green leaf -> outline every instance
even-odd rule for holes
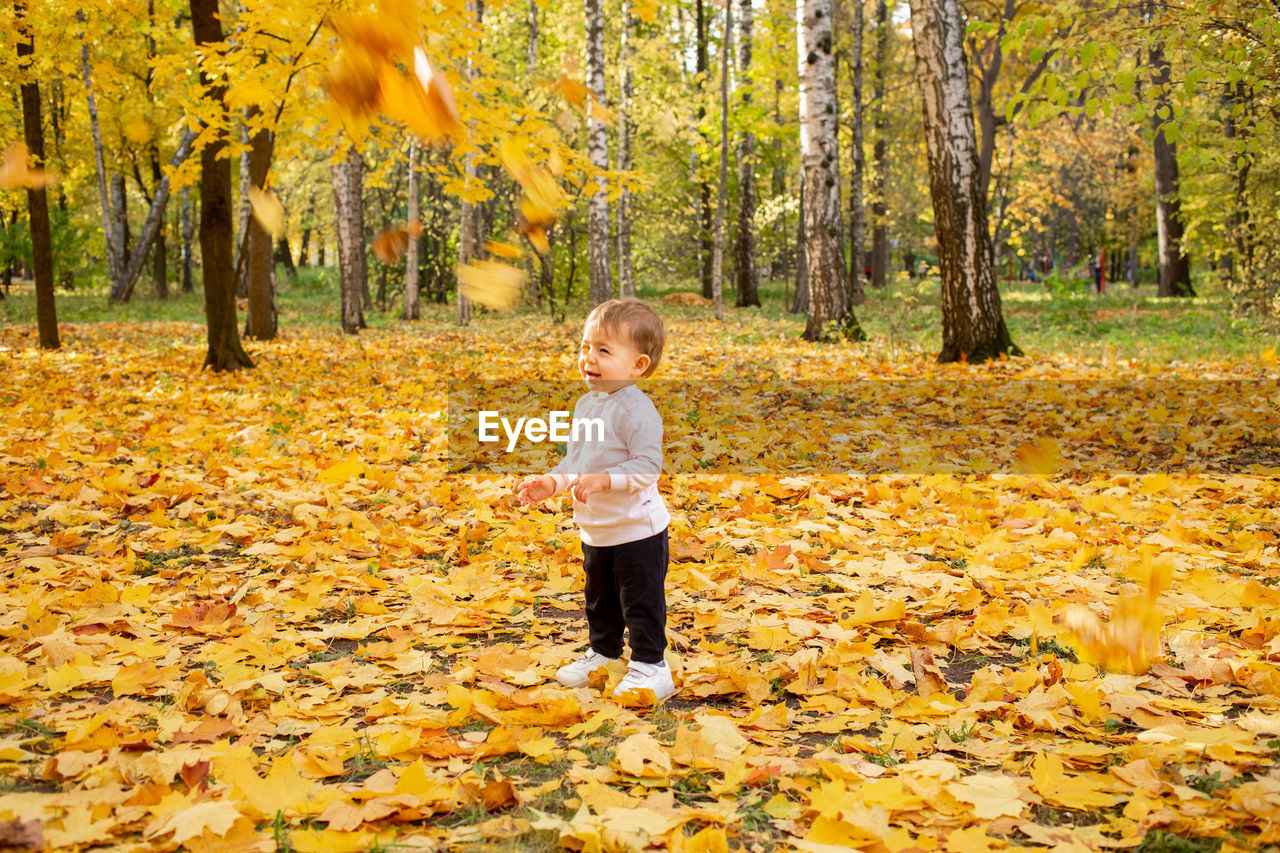
[[[1080,59],[1081,64],[1086,67],[1091,65],[1098,54],[1099,46],[1097,42],[1089,41],[1082,47]]]

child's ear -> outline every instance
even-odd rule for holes
[[[634,367],[642,376],[646,370],[647,371],[651,362],[650,355],[641,353],[637,358]]]

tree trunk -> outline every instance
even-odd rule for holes
[[[60,344],[56,312],[51,234],[46,189],[40,188],[28,188],[27,195],[37,313],[38,344],[41,349],[58,349]],[[45,165],[44,139],[42,123],[39,84],[34,79],[23,81],[20,87],[25,141],[29,154],[42,169]],[[30,29],[17,45],[18,66],[24,77],[33,72],[34,36]],[[19,32],[26,29],[26,0],[15,0],[16,25]]]
[[[633,58],[632,35],[637,23],[633,14],[631,0],[622,0],[622,24],[620,53],[621,77],[618,135],[618,168],[621,173],[631,169],[631,135],[635,126],[630,113],[633,95],[631,63]],[[631,195],[629,187],[624,184],[620,190],[617,212],[618,276],[620,296],[625,297],[635,296],[634,271],[631,244]]]
[[[740,138],[737,151],[739,196],[737,237],[735,246],[737,307],[759,306],[759,274],[756,266],[754,220],[756,203],[754,161],[755,137],[749,130]],[[742,89],[742,105],[749,108],[753,97],[751,76],[752,50],[752,0],[739,0],[740,10],[739,78]]]
[[[713,300],[716,320],[723,320],[723,288],[724,226],[727,189],[728,141],[728,71],[732,37],[732,0],[725,0],[724,28],[721,45],[721,71],[719,91],[720,99],[720,149],[714,234],[713,261]]]
[[[147,253],[162,226],[170,190],[170,178],[165,175],[157,182],[145,222],[135,250],[132,254],[124,252],[128,259],[126,267],[113,287],[109,300],[116,302],[127,302],[131,296],[144,264]],[[170,171],[176,170],[190,154],[196,135],[190,128],[184,128],[178,147],[170,161]],[[123,187],[119,195],[123,198]]]
[[[1159,282],[1157,295],[1163,297],[1189,297],[1195,295],[1190,276],[1189,262],[1183,251],[1184,227],[1181,212],[1176,144],[1166,138],[1164,128],[1172,119],[1172,108],[1168,94],[1170,67],[1158,42],[1150,50],[1150,64],[1155,72],[1152,82],[1156,93],[1156,107],[1153,112],[1155,180],[1157,199],[1157,229],[1159,253]],[[1167,118],[1159,117],[1162,111]]]
[[[306,267],[310,265],[311,240],[314,228],[315,212],[315,193],[312,192],[308,200],[308,206],[299,248],[298,267]]]
[[[296,283],[298,278],[297,268],[293,259],[291,248],[286,234],[282,234],[276,241],[273,259],[273,264],[277,266],[283,265],[291,283]]]
[[[116,173],[112,175],[111,186],[112,197],[111,202],[112,216],[115,222],[114,235],[116,239],[116,250],[118,255],[127,266],[132,257],[130,249],[130,235],[128,217],[126,180],[123,173]]]
[[[346,157],[332,166],[338,246],[341,300],[341,319],[343,330],[346,334],[357,334],[365,325],[361,304],[360,268],[363,267],[364,255],[361,232],[357,229],[353,198],[355,193],[353,161],[358,163],[359,157],[351,147]]]
[[[958,0],[911,0],[911,22],[916,62],[916,76],[922,99],[932,198],[942,283],[941,297],[943,341],[939,362],[985,361],[1006,353],[1018,354],[1003,320],[987,218],[986,197],[980,183],[978,152],[974,133],[973,114],[963,42],[966,24]]]
[[[707,299],[713,298],[713,287],[712,283],[713,259],[711,192],[710,184],[701,174],[701,161],[699,152],[695,149],[693,153],[698,172],[699,200],[699,225],[700,279],[702,296]],[[709,68],[708,50],[709,34],[709,24],[705,0],[695,0],[695,60],[697,103],[697,126],[701,135],[702,121],[705,116],[705,93]]]
[[[840,200],[835,72],[832,50],[832,0],[797,0],[797,35],[799,67],[800,145],[803,190],[801,212],[809,307],[804,339],[812,341],[833,341],[842,337],[861,340],[864,336],[850,307],[844,279],[845,268],[841,243]]]
[[[239,199],[238,222],[235,241],[234,266],[236,277],[237,298],[243,299],[247,297],[249,291],[247,254],[249,237],[249,227],[252,220],[251,206],[248,195],[248,189],[252,182],[251,143],[248,124],[250,119],[259,112],[259,107],[251,105],[245,108],[239,125],[242,149],[239,161]]]
[[[163,300],[168,298],[166,234],[164,209],[162,209],[156,223],[156,233],[151,247],[153,265],[152,270],[154,291],[157,298]],[[163,178],[159,157],[158,146],[153,141],[150,146],[149,155],[152,184],[157,193]]]
[[[182,271],[181,292],[190,293],[194,292],[193,273],[193,253],[192,249],[193,227],[191,212],[190,187],[183,187],[181,194],[180,223],[180,238],[181,242],[180,253]]]
[[[876,66],[873,78],[873,99],[875,103],[875,135],[874,152],[875,170],[872,181],[872,197],[871,212],[872,231],[871,286],[882,290],[886,285],[890,254],[887,221],[887,193],[889,177],[887,142],[886,71],[889,60],[891,30],[886,0],[877,0],[876,11]]]
[[[363,310],[372,309],[373,301],[369,285],[367,252],[365,248],[366,228],[363,199],[364,183],[363,160],[353,145],[348,152],[348,166],[350,186],[350,200],[352,207],[352,229],[354,268],[362,309],[360,315],[360,328],[368,328],[363,315]]]
[[[863,212],[863,173],[865,166],[863,146],[863,117],[862,106],[863,84],[863,33],[864,21],[862,0],[851,0],[852,12],[851,32],[852,42],[851,78],[852,88],[851,121],[852,125],[850,193],[849,205],[850,255],[849,276],[851,301],[854,306],[865,303],[864,251],[865,223]]]
[[[807,314],[809,310],[809,299],[808,270],[806,248],[807,244],[804,212],[806,204],[805,182],[801,179],[799,189],[799,208],[801,212],[797,217],[797,223],[795,245],[796,266],[795,271],[795,289],[789,312],[795,314]]]
[[[418,150],[416,137],[411,135],[408,163],[408,209],[407,213],[409,237],[406,255],[405,287],[402,313],[401,318],[407,320],[420,320],[419,277],[419,257],[422,238],[420,215],[419,182],[417,165]]]
[[[590,281],[590,295],[593,306],[611,298],[613,293],[609,257],[609,220],[607,190],[604,173],[608,168],[608,150],[606,125],[598,114],[596,105],[603,107],[605,103],[604,42],[604,19],[601,0],[585,0],[587,35],[586,83],[590,94],[588,112],[588,160],[597,172],[592,179],[594,186],[588,204],[588,261]]]
[[[248,308],[245,332],[246,337],[258,340],[273,340],[277,333],[277,313],[276,309],[272,237],[256,219],[250,215],[247,226],[246,273],[248,296]],[[265,191],[272,156],[273,132],[263,126],[252,133],[248,156],[250,185],[260,191]],[[255,118],[258,112],[256,107],[250,110],[248,118]]]
[[[112,206],[108,190],[109,177],[105,164],[104,150],[89,58],[89,40],[85,38],[81,46],[81,67],[85,86],[90,126],[94,149],[98,190],[103,232],[107,255],[109,276],[114,287],[122,279],[125,263],[119,252]],[[77,11],[77,20],[83,25],[86,19],[83,11]]]
[[[528,7],[528,18],[529,30],[526,49],[526,73],[531,80],[537,72],[539,36],[539,27],[536,0],[529,0]]]
[[[228,142],[224,130],[213,129],[212,137],[201,150],[201,208],[200,241],[202,253],[203,283],[208,333],[208,348],[204,366],[219,371],[254,367],[240,343],[237,325],[232,250],[232,210],[230,160],[224,155]],[[190,0],[194,40],[197,46],[222,43],[223,38],[216,0]],[[221,113],[224,109],[225,85],[217,82],[201,68],[200,81],[206,99]]]

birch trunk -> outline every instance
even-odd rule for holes
[[[597,305],[611,298],[613,293],[609,257],[609,217],[605,173],[608,168],[608,148],[606,127],[597,110],[605,105],[604,40],[604,20],[601,0],[585,0],[585,12],[587,33],[586,82],[590,94],[588,109],[588,159],[596,173],[592,180],[594,187],[588,204],[588,251],[591,304]]]
[[[360,264],[356,256],[363,256],[363,247],[357,233],[352,198],[353,194],[352,169],[350,163],[353,149],[349,149],[348,155],[332,166],[332,179],[334,190],[341,301],[341,320],[344,334],[357,334],[364,324],[361,306],[360,284],[357,268]]]
[[[889,24],[888,7],[886,0],[877,0],[876,11],[876,64],[873,85],[873,99],[875,103],[875,139],[873,156],[876,165],[872,181],[872,199],[871,212],[872,232],[871,285],[875,288],[885,288],[890,255],[888,235],[886,195],[889,179],[887,140],[886,69],[889,61],[891,28]]]
[[[1007,353],[1018,354],[1003,320],[987,216],[985,192],[981,185],[978,151],[974,133],[973,113],[963,41],[966,24],[958,0],[911,0],[911,20],[918,85],[922,98],[936,236],[939,252],[943,338],[939,362],[985,361]]]
[[[28,208],[37,312],[38,345],[42,349],[59,349],[60,345],[56,313],[52,248],[47,192],[43,187],[27,189]],[[33,79],[22,81],[20,88],[25,143],[37,166],[43,168],[45,164],[44,140],[39,84]],[[24,77],[31,73],[34,51],[34,37],[29,30],[16,46],[19,68]],[[18,31],[26,29],[26,0],[17,0],[14,5]]]
[[[243,150],[239,162],[239,196],[238,221],[235,243],[234,266],[237,284],[237,298],[246,298],[249,294],[248,272],[249,264],[245,262],[248,249],[249,227],[252,218],[250,205],[247,191],[252,182],[249,150],[251,145],[248,123],[259,110],[257,106],[250,106],[245,108],[240,125],[240,139]]]
[[[720,150],[715,221],[712,277],[714,312],[717,320],[723,320],[723,275],[725,207],[727,190],[728,140],[728,70],[732,36],[732,0],[725,0],[724,27],[721,46],[721,71],[719,91],[720,99]]]
[[[153,287],[157,299],[164,300],[168,298],[166,229],[165,208],[161,208],[157,221],[156,233],[153,241],[152,260]],[[160,184],[163,179],[158,147],[153,141],[149,149],[149,162],[155,194],[158,194]]]
[[[840,238],[840,187],[838,163],[836,90],[832,46],[832,0],[797,0],[797,31],[799,68],[800,144],[803,190],[801,211],[809,307],[804,339],[812,341],[832,341],[842,337],[861,339],[863,335],[849,306],[844,279],[845,270]]]
[[[409,239],[406,254],[405,286],[402,319],[409,320],[418,320],[420,316],[419,283],[419,249],[421,241],[421,233],[418,172],[417,168],[418,150],[416,137],[411,136],[408,167],[408,209],[407,214],[409,233]]]
[[[748,130],[739,141],[737,154],[739,195],[737,239],[735,244],[737,307],[759,306],[759,275],[756,267],[754,220],[756,202],[754,164],[755,136]],[[752,27],[753,21],[752,0],[739,0],[739,78],[741,89],[741,101],[744,107],[749,107],[753,98],[751,75],[752,51]]]
[[[632,0],[622,0],[622,26],[620,52],[621,76],[618,141],[618,168],[621,173],[631,169],[631,136],[634,125],[630,114],[633,95],[631,66],[633,55],[631,40],[636,23],[632,10]],[[630,297],[635,295],[634,271],[631,244],[631,194],[628,186],[624,185],[620,189],[617,212],[618,273],[619,289],[621,297]]]
[[[171,183],[168,175],[164,175],[158,182],[154,191],[151,204],[134,252],[129,255],[127,266],[116,283],[109,297],[111,301],[127,302],[130,298],[144,264],[147,253],[161,226],[169,197]],[[185,128],[178,147],[168,164],[170,173],[177,169],[190,154],[196,135],[190,128]]]
[[[711,193],[710,185],[701,172],[701,158],[699,149],[695,147],[691,154],[691,166],[698,174],[699,198],[699,223],[700,279],[703,298],[713,298],[712,282],[713,255]],[[709,71],[708,48],[708,18],[705,0],[696,0],[695,7],[695,81],[698,106],[695,125],[703,140],[709,144],[709,139],[702,130],[702,121],[705,117],[705,93]]]
[[[477,219],[475,205],[463,198],[460,205],[459,246],[459,267],[469,263],[478,255]],[[485,7],[482,0],[468,0],[467,8],[476,23],[477,43],[478,48]],[[461,326],[469,323],[471,314],[470,302],[462,295],[460,285],[458,291],[456,321]],[[475,182],[478,172],[475,154],[468,154],[465,161],[464,172],[466,177],[465,186],[470,188]],[[468,54],[465,73],[468,79],[474,78],[476,71],[473,61]]]
[[[1189,262],[1183,251],[1184,226],[1182,222],[1176,144],[1166,137],[1164,129],[1169,120],[1160,118],[1161,112],[1172,118],[1168,89],[1170,82],[1170,66],[1160,45],[1156,43],[1149,51],[1150,65],[1155,71],[1152,82],[1156,95],[1156,107],[1153,111],[1154,138],[1153,143],[1159,259],[1159,281],[1157,295],[1163,297],[1190,297],[1195,295],[1190,276]]]
[[[89,58],[89,45],[87,36],[82,36],[84,40],[81,46],[81,67],[85,86],[90,128],[93,141],[102,226],[107,255],[109,276],[114,287],[121,279],[125,261],[120,256],[115,235],[115,221],[112,216],[112,207],[108,190],[108,175],[105,165],[104,150]],[[77,21],[83,26],[86,19],[83,11],[77,11]]]
[[[254,367],[238,336],[232,257],[232,210],[230,162],[225,155],[228,142],[224,130],[214,128],[213,137],[201,149],[201,209],[200,240],[202,251],[203,284],[208,332],[208,348],[204,366],[219,371]],[[189,0],[195,45],[220,44],[223,39],[216,0]],[[225,84],[218,83],[202,68],[199,76],[204,96],[221,113],[224,109]]]
[[[865,223],[863,212],[863,175],[865,164],[863,145],[863,36],[864,20],[862,0],[851,0],[852,10],[851,34],[852,38],[851,77],[852,88],[851,121],[852,125],[849,218],[851,247],[850,278],[850,293],[853,306],[865,303],[864,253]]]
[[[181,192],[180,221],[180,260],[182,269],[181,292],[186,293],[194,292],[193,272],[194,260],[192,248],[193,226],[190,192],[190,186],[184,186]]]

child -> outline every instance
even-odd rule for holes
[[[675,693],[671,671],[665,661],[665,580],[668,564],[668,525],[671,518],[656,487],[661,471],[663,425],[657,409],[635,383],[656,369],[666,340],[663,324],[655,312],[638,299],[630,298],[598,304],[585,321],[578,363],[579,372],[590,391],[577,400],[573,420],[601,419],[605,433],[571,438],[565,458],[547,474],[526,479],[516,487],[522,503],[529,505],[569,489],[574,499],[574,519],[580,529],[586,579],[585,595],[590,647],[581,658],[558,669],[556,679],[567,687],[585,687],[592,672],[621,656],[624,628],[628,631],[631,658],[627,672],[613,694],[618,697],[632,690],[650,689],[659,701]]]

